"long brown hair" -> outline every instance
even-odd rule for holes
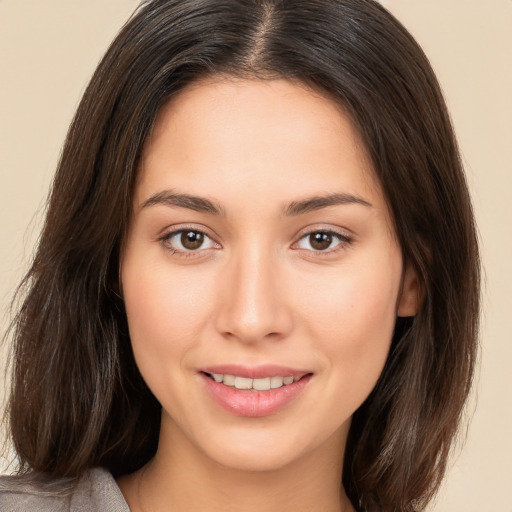
[[[12,329],[14,343],[12,391],[9,406],[11,432],[22,472],[43,472],[52,477],[77,477],[90,467],[105,466],[116,476],[137,470],[156,453],[161,408],[139,375],[132,355],[123,302],[118,293],[119,254],[130,212],[132,194],[142,148],[160,108],[177,92],[204,75],[217,73],[266,80],[279,77],[299,81],[328,95],[348,112],[360,133],[387,198],[405,259],[413,266],[422,284],[422,307],[415,318],[398,319],[388,361],[375,389],[354,415],[346,452],[343,483],[352,501],[361,511],[420,511],[438,489],[471,384],[476,353],[479,304],[479,261],[473,214],[453,130],[438,83],[424,53],[403,26],[379,4],[371,0],[151,0],[143,3],[117,36],[93,76],[69,130],[53,186],[45,224],[34,260],[20,290],[25,295]]]

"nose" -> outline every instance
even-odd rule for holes
[[[231,259],[226,270],[221,277],[221,281],[216,320],[217,331],[227,338],[237,339],[243,343],[252,344],[267,340],[277,340],[282,339],[289,335],[292,329],[292,317],[290,305],[286,295],[286,288],[283,277],[275,260],[269,252],[253,248],[252,252],[248,250]]]

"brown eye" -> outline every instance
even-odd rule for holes
[[[349,236],[332,231],[313,231],[302,236],[296,245],[297,248],[314,252],[318,252],[331,253],[335,251],[351,244],[352,240]]]
[[[183,247],[188,250],[195,250],[200,248],[204,241],[204,234],[200,232],[194,231],[183,231],[181,234],[180,241]]]
[[[221,247],[202,231],[189,229],[182,229],[169,233],[161,238],[163,245],[174,253],[198,253],[201,251]]]
[[[313,233],[309,235],[309,241],[312,248],[316,250],[322,251],[327,249],[332,245],[333,238],[332,234],[324,232],[316,232],[318,233]]]

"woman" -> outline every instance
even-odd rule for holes
[[[70,128],[53,188],[47,218],[34,263],[26,279],[26,297],[15,324],[14,382],[10,403],[11,431],[24,476],[2,480],[1,510],[111,509],[127,511],[234,510],[421,511],[438,489],[471,382],[476,349],[479,279],[478,253],[471,207],[452,129],[438,85],[424,54],[403,27],[378,4],[371,1],[174,1],[146,1],[122,30],[96,71]]]

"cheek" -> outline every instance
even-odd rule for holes
[[[302,308],[311,319],[318,318],[317,325],[336,330],[343,336],[356,337],[358,334],[387,326],[387,330],[393,327],[396,315],[396,306],[400,280],[400,270],[387,267],[380,267],[369,265],[360,265],[344,268],[335,275],[326,275],[323,280],[314,275],[312,280],[302,278],[300,286],[302,290],[295,290],[296,295],[303,298]]]
[[[325,358],[325,362],[331,369],[337,385],[347,383],[343,388],[357,400],[363,400],[373,387],[381,373],[388,355],[396,320],[396,304],[400,281],[401,267],[397,264],[394,268],[368,264],[344,268],[340,275],[321,286],[317,280],[314,293],[302,294],[306,298],[302,307],[308,319],[307,325],[310,330],[310,338],[316,340],[316,347]]]
[[[164,262],[157,262],[153,264],[146,257],[143,264],[135,258],[123,263],[123,292],[133,350],[139,368],[144,377],[148,375],[150,380],[154,369],[163,366],[168,368],[174,364],[180,364],[188,351],[192,349],[199,338],[198,334],[207,318],[210,293],[208,283],[202,275],[190,280],[190,273],[177,270],[170,272],[169,265]]]

